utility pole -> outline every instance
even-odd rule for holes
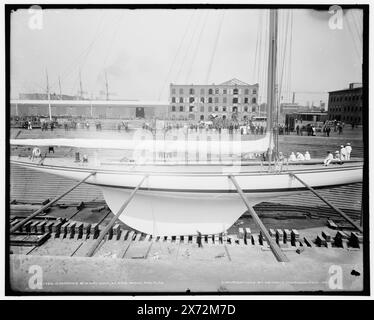
[[[60,75],[58,78],[59,86],[60,100],[62,100],[62,95],[61,84]]]
[[[295,92],[293,92],[292,104],[296,103],[295,102]]]
[[[107,73],[105,70],[105,75],[106,89],[106,100],[109,100],[109,93],[108,84]]]
[[[82,100],[83,96],[83,91],[82,82],[81,73],[81,69],[79,72],[80,89],[80,97]]]
[[[51,122],[52,120],[51,104],[50,102],[50,91],[49,84],[48,71],[46,68],[46,73],[47,89],[47,96],[48,100],[49,114],[49,118]]]

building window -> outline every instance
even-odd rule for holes
[[[201,88],[200,90],[200,94],[203,95],[205,94],[205,92],[204,88]]]
[[[218,97],[215,97],[214,100],[215,103],[218,103],[219,101]]]
[[[215,94],[219,94],[219,89],[217,87],[215,90]]]
[[[172,106],[172,110],[170,111],[175,112],[176,111],[176,107],[174,106]]]
[[[190,88],[189,92],[192,96],[194,93],[194,89],[192,88]]]
[[[180,106],[179,109],[180,112],[183,112],[184,111],[184,107],[182,106]]]
[[[180,97],[179,99],[179,103],[183,103],[183,97]]]
[[[215,106],[215,112],[218,112],[219,111],[219,107],[217,106]]]
[[[200,112],[204,112],[204,106],[201,106],[200,108]]]
[[[172,103],[175,103],[176,102],[176,98],[174,97],[172,97]]]
[[[233,98],[232,103],[238,103],[238,98]]]
[[[210,96],[208,99],[208,103],[212,103],[213,101],[213,100]]]
[[[204,103],[205,100],[204,97],[201,97],[200,100],[201,103]]]
[[[256,103],[256,98],[254,98],[256,97],[252,98],[252,102],[253,104]]]
[[[256,107],[254,105],[252,108],[252,112],[255,113],[256,111]]]
[[[223,112],[226,112],[227,110],[225,106],[223,106],[222,109]]]
[[[213,89],[209,89],[208,94],[211,95],[213,94]]]
[[[223,103],[227,103],[227,97],[223,97]]]
[[[212,106],[209,106],[208,108],[208,112],[212,112]]]
[[[190,97],[189,100],[190,103],[193,103],[194,101],[194,97]]]
[[[184,93],[183,88],[180,88],[179,90],[179,94],[183,94]]]
[[[176,94],[176,89],[174,88],[172,88],[172,94]]]
[[[244,103],[248,103],[248,97],[245,97],[244,99]]]
[[[192,112],[194,111],[194,106],[189,106],[189,111]]]
[[[233,88],[233,93],[234,95],[239,93],[239,91],[236,87],[234,90]]]
[[[248,95],[249,93],[249,89],[245,89],[245,94]]]
[[[256,94],[257,92],[256,88],[255,90],[254,88],[252,91],[253,94]]]
[[[244,111],[247,112],[248,112],[248,107],[246,107],[248,106],[244,107]]]
[[[223,94],[227,94],[227,89],[223,89]]]

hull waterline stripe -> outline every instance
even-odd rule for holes
[[[221,173],[217,172],[209,173],[203,173],[195,172],[191,173],[187,172],[158,172],[136,171],[124,171],[112,170],[106,169],[106,170],[95,168],[77,168],[60,166],[48,165],[41,165],[33,164],[17,161],[12,160],[11,163],[15,165],[19,165],[23,167],[32,168],[42,168],[61,171],[82,172],[90,172],[94,171],[101,174],[113,174],[113,173],[122,175],[126,174],[131,175],[142,175],[142,176],[146,174],[150,176],[154,175],[159,176],[166,176],[170,175],[177,176],[204,176],[208,177],[213,176],[219,176],[226,177],[228,173]],[[352,170],[363,169],[362,165],[354,165],[356,166],[342,167],[321,168],[307,169],[301,169],[291,171],[297,173],[314,173],[321,172],[323,173],[327,172],[342,171],[343,167],[345,172],[347,170]],[[263,171],[248,171],[241,174],[232,174],[235,176],[246,176],[277,175],[275,176],[284,175],[288,175],[290,171],[278,173],[270,173]]]
[[[200,193],[205,194],[214,193],[212,194],[221,193],[226,193],[228,194],[233,193],[237,193],[237,191],[232,189],[216,190],[218,189],[176,189],[158,188],[154,188],[144,187],[138,189],[141,191],[150,191],[172,193]],[[308,189],[305,187],[295,187],[295,188],[259,189],[244,189],[243,192],[246,193],[272,193],[296,191],[304,191]],[[102,184],[98,184],[90,182],[86,182],[86,184],[93,185],[100,187],[105,187],[109,188],[130,190],[134,188],[130,186],[119,186]],[[340,184],[324,186],[319,186],[313,188],[315,189],[325,189],[333,187],[337,187],[352,184],[354,183],[343,183],[345,184]]]

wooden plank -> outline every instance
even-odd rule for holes
[[[128,198],[123,204],[116,214],[109,223],[100,234],[96,241],[88,251],[86,255],[87,256],[89,257],[93,255],[96,249],[104,237],[117,221],[119,217],[128,205],[133,198],[140,187],[145,180],[148,176],[149,175],[145,175],[141,180],[136,187],[132,192]]]
[[[335,206],[333,204],[323,197],[310,186],[296,175],[294,173],[290,172],[289,175],[294,178],[296,179],[306,187],[329,206],[333,209],[338,213],[354,227],[359,231],[362,233],[363,233],[362,227],[361,227],[344,213],[344,212]]]
[[[258,216],[254,209],[249,203],[244,194],[242,190],[238,184],[234,176],[229,175],[228,177],[230,178],[246,206],[253,219],[259,228],[261,229],[262,233],[266,239],[269,244],[272,251],[274,255],[279,262],[288,262],[289,260],[278,245],[276,243],[269,234],[266,228],[263,224],[261,220]]]
[[[87,176],[76,184],[73,187],[66,191],[62,194],[58,196],[54,199],[46,204],[29,216],[23,220],[18,223],[10,229],[10,233],[14,232],[40,213],[42,212],[51,206],[56,202],[75,189],[93,175],[97,174],[95,173],[97,172],[92,172]]]

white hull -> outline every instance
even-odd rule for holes
[[[204,234],[214,234],[224,232],[245,212],[246,208],[236,191],[234,186],[228,177],[229,167],[217,167],[213,169],[207,166],[193,167],[186,167],[146,166],[130,167],[123,165],[122,169],[102,166],[98,167],[60,166],[45,164],[41,166],[29,161],[13,161],[14,164],[18,164],[29,168],[78,180],[85,178],[89,172],[96,171],[96,175],[88,179],[87,183],[94,184],[101,187],[105,200],[112,211],[116,213],[132,191],[146,174],[148,177],[125,210],[120,219],[129,226],[139,231],[154,235],[191,235],[200,232]],[[281,173],[268,173],[257,167],[242,167],[242,171],[233,173],[237,181],[253,205],[262,201],[272,199],[278,195],[283,195],[288,192],[297,192],[305,189],[303,185],[285,172]],[[291,171],[296,173],[300,178],[313,187],[322,187],[352,183],[362,181],[362,164],[347,164],[325,168],[320,165],[298,166]],[[50,159],[52,163],[57,159]]]

